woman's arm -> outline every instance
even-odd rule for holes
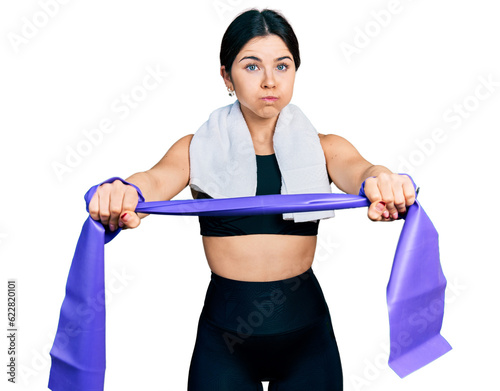
[[[169,200],[182,191],[189,183],[190,172],[189,161],[189,148],[193,133],[181,138],[172,146],[158,163],[149,170],[134,174],[125,180],[139,187],[146,201],[158,201]],[[112,183],[104,184],[99,187],[89,204],[89,212],[92,218],[99,221],[105,225],[109,225],[110,230],[115,231],[117,227],[134,228],[140,224],[140,219],[148,214],[138,214],[134,212],[138,202],[138,192],[132,187],[117,180]]]
[[[368,212],[368,217],[375,221],[385,221],[397,219],[399,215],[406,212],[406,208],[415,202],[415,194],[413,184],[408,176],[395,174],[385,167],[380,165],[374,165],[364,159],[351,143],[339,136],[331,134],[324,135],[320,134],[320,140],[325,156],[328,172],[335,185],[341,190],[350,194],[358,194],[361,184],[365,181],[365,193],[371,203]]]
[[[189,155],[189,148],[193,133],[183,137],[173,144],[159,162],[150,169],[144,172],[140,172],[132,175],[126,181],[132,183],[140,188],[143,195],[146,201],[160,201],[169,200],[179,193],[188,185],[190,176]]]

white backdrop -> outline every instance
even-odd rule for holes
[[[321,222],[314,268],[329,305],[343,363],[345,390],[411,391],[425,389],[491,389],[499,366],[498,255],[493,246],[498,238],[498,163],[493,158],[499,144],[500,63],[498,10],[490,0],[277,1],[215,0],[174,1],[95,1],[42,0],[1,2],[0,21],[4,38],[0,46],[2,211],[0,220],[1,302],[6,303],[7,278],[16,278],[18,283],[18,372],[15,390],[39,390],[47,388],[51,349],[73,251],[86,215],[83,196],[89,187],[111,176],[125,177],[152,167],[178,138],[196,131],[214,109],[232,102],[219,75],[218,58],[221,38],[230,21],[244,9],[270,7],[284,12],[299,38],[302,59],[292,102],[298,105],[321,133],[336,133],[348,139],[371,162],[388,166],[393,171],[411,173],[421,189],[419,199],[440,233],[441,262],[448,281],[445,318],[442,333],[454,349],[429,365],[401,380],[387,365],[388,321],[384,295],[401,223],[370,223],[364,210],[336,212],[338,217]],[[197,324],[210,274],[204,255],[197,217],[149,216],[137,230],[124,231],[106,247],[107,285],[115,287],[107,298],[107,357],[106,390],[185,390]],[[6,344],[0,351],[0,365],[5,369],[8,360]],[[192,198],[187,188],[174,199]],[[4,390],[8,375],[3,370],[0,381]],[[143,82],[147,75],[154,75],[145,90]]]

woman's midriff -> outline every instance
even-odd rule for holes
[[[293,277],[303,273],[310,268],[313,262],[316,246],[317,236],[282,235],[268,234],[256,234],[252,235],[232,236],[221,237],[203,236],[202,238],[207,261],[212,272],[226,278],[243,281],[275,281]]]

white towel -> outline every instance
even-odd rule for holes
[[[257,187],[257,167],[255,150],[249,130],[240,108],[240,104],[237,99],[233,104],[215,110],[193,136],[190,146],[190,185],[194,190],[208,194],[213,198],[226,198],[255,196]],[[282,178],[281,194],[332,193],[328,178],[325,158],[316,129],[297,106],[289,104],[280,111],[273,137],[273,145]],[[298,222],[313,221],[334,217],[334,210],[323,211],[284,213],[282,218]]]

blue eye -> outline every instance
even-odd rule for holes
[[[284,63],[277,65],[277,69],[280,71],[286,71],[289,67],[289,65]],[[245,67],[250,71],[256,71],[258,68],[257,64],[249,64]]]

